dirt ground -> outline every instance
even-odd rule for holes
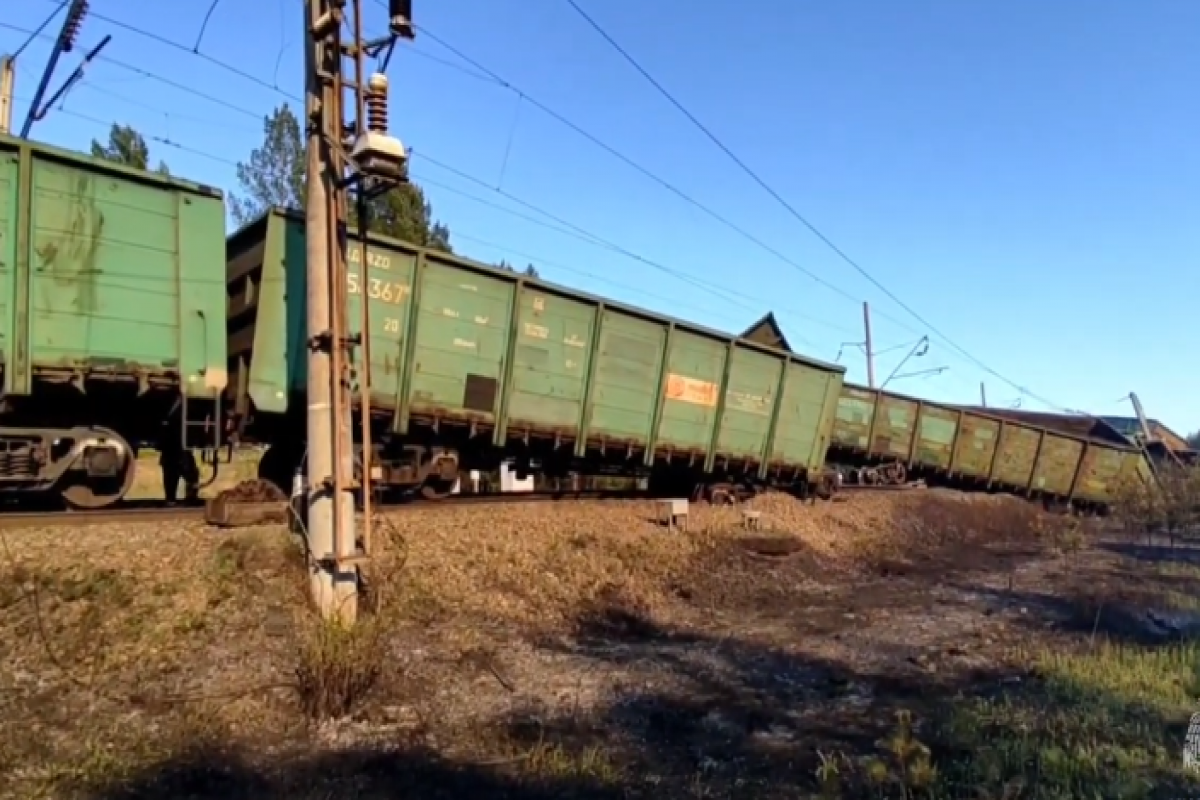
[[[973,798],[1178,797],[1200,789],[1182,769],[1183,736],[1196,703],[1199,652],[1177,618],[1200,607],[1200,549],[1127,538],[1074,519],[1047,516],[1019,500],[929,491],[855,496],[810,507],[776,494],[756,499],[765,531],[742,531],[739,510],[693,507],[687,533],[657,527],[652,502],[546,504],[409,510],[377,520],[380,556],[369,576],[362,622],[349,632],[318,622],[304,603],[305,580],[299,550],[285,531],[263,528],[228,534],[189,525],[94,526],[73,531],[24,529],[4,534],[0,578],[0,796],[90,798],[624,798],[969,797]]]

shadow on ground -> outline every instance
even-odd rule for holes
[[[232,752],[215,750],[187,753],[108,786],[78,787],[86,800],[305,798],[488,798],[534,800],[557,798],[792,798],[824,791],[829,797],[894,796],[920,790],[932,797],[978,796],[980,787],[1024,786],[1012,798],[1085,796],[1170,797],[1186,788],[1176,768],[1186,718],[1175,718],[1146,697],[1122,694],[1071,671],[1003,670],[943,675],[929,665],[891,676],[856,673],[841,666],[736,639],[712,638],[659,625],[632,609],[595,607],[579,619],[575,635],[539,644],[560,657],[581,659],[631,676],[600,709],[588,714],[549,715],[535,707],[519,710],[488,733],[516,756],[450,758],[438,747],[436,730],[425,747],[375,740],[374,746],[315,757],[250,763]]]

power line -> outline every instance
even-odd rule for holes
[[[641,255],[547,211],[504,190],[498,189],[479,178],[434,158],[415,151],[413,156],[504,198],[552,221],[551,223],[522,213],[422,176],[416,176],[421,183],[436,186],[474,201],[609,251],[617,253],[726,300],[731,297],[742,298],[757,305],[752,307],[740,302],[736,304],[760,314],[762,300],[726,287],[718,286]],[[797,317],[843,332],[851,329],[786,307],[779,308]]]
[[[22,54],[34,40],[38,38],[60,12],[66,8],[71,0],[62,0],[62,2],[58,3],[56,8],[38,27],[35,31],[31,31],[26,39],[11,56],[14,60]]]
[[[639,262],[723,300],[758,314],[760,305],[751,306],[737,298],[758,304],[762,301],[725,287],[720,287],[689,275],[685,272],[641,255],[510,193],[495,189],[479,178],[435,158],[414,152],[414,156],[470,182],[494,192],[544,218],[540,219],[500,205],[422,176],[417,177],[422,183],[434,185],[495,209],[517,216],[530,222]],[[176,141],[170,138],[151,134],[142,134],[148,140],[220,163],[237,167],[237,162]],[[105,127],[113,123],[73,110],[60,109],[60,113]],[[839,328],[835,324],[788,309],[794,315],[825,326]],[[146,103],[138,103],[141,107],[168,115],[170,113]],[[180,90],[191,91],[190,87],[179,85]],[[121,100],[128,100],[111,92]],[[492,242],[488,246],[500,247]]]
[[[586,238],[577,232],[507,207],[449,185],[414,171],[413,176],[421,186],[432,186],[533,224],[605,249],[612,250],[593,239]],[[689,276],[677,269],[667,268],[671,277],[685,282],[707,286],[721,293],[723,299],[740,298],[755,305],[748,305],[734,301],[736,305],[756,313],[760,313],[762,300],[743,293]],[[843,332],[854,332],[847,328],[781,305],[780,309],[794,316],[819,325]],[[532,258],[528,255],[497,244],[485,242],[485,244],[501,249],[506,249],[518,257]],[[456,227],[452,235],[459,236],[459,231]],[[667,302],[678,303],[677,299],[671,298]],[[543,259],[547,264],[553,262]],[[793,337],[806,341],[801,337]]]
[[[1061,408],[1002,375],[972,355],[909,306],[840,248],[741,159],[717,136],[679,101],[574,0],[566,0],[567,4],[632,67],[747,175],[782,206],[791,215],[841,259],[880,291],[947,344],[982,370],[1028,396],[1049,406]]]
[[[844,298],[857,304],[862,299],[823,278],[738,224],[669,181],[644,166],[557,111],[451,44],[424,25],[417,25],[418,31],[435,42],[479,72],[489,77],[493,83],[512,92],[546,115],[563,125],[645,177],[658,184],[690,205],[775,257],[815,282]],[[920,333],[901,320],[880,312],[880,316],[914,333]],[[382,5],[384,0],[376,0]]]
[[[414,153],[417,157],[472,183],[499,194],[515,203],[558,224],[548,226],[545,221],[519,215],[532,222],[634,260],[726,301],[758,313],[762,300],[725,287],[719,287],[642,255],[591,232],[515,195],[497,188],[479,178],[422,153]],[[210,101],[254,119],[262,119],[260,114],[144,69],[107,57],[110,63],[194,96]],[[185,145],[166,137],[151,136],[152,141],[222,163],[236,166],[236,162]],[[96,17],[190,54],[191,50],[185,46],[155,34],[106,17]],[[794,316],[837,330],[846,331],[850,329],[790,308],[780,308]],[[170,113],[149,104],[131,100],[116,93],[88,84],[83,85],[153,111],[158,111],[170,117]],[[207,60],[235,74],[262,82],[210,56],[202,56]],[[508,213],[516,212],[457,190],[445,188]],[[100,124],[109,124],[77,112],[70,112],[73,116]],[[16,26],[0,22],[0,27],[21,30]],[[741,298],[757,305],[752,307],[733,298]],[[856,299],[832,287],[850,299]]]
[[[171,48],[201,59],[231,74],[301,103],[304,101],[299,95],[288,92],[267,81],[230,64],[200,51],[199,44],[209,20],[218,2],[213,2],[206,15],[195,45],[191,47],[130,23],[89,10],[89,17],[102,21],[114,27],[159,43]]]

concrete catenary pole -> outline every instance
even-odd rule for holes
[[[0,59],[0,133],[9,134],[11,130],[11,122],[15,88],[15,58],[3,55]]]
[[[342,376],[334,371],[334,352],[344,344],[335,327],[334,300],[345,297],[336,283],[338,214],[337,191],[340,178],[335,151],[341,128],[339,88],[331,78],[340,74],[340,16],[327,0],[305,0],[307,164],[306,238],[307,242],[307,331],[309,344],[307,386],[307,472],[309,493],[307,514],[312,596],[324,617],[352,622],[357,614],[357,573],[343,562],[354,550],[354,509],[352,495],[346,503],[342,467],[346,460],[339,450],[353,447],[347,436],[338,436],[337,428],[350,423],[337,418],[334,411],[348,411],[345,404],[334,401],[340,392]]]

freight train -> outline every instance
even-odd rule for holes
[[[435,499],[449,494],[461,473],[515,461],[517,474],[615,473],[647,475],[661,486],[704,487],[711,492],[776,485],[802,493],[829,493],[846,473],[828,464],[848,465],[858,477],[895,480],[911,476],[1081,505],[1106,505],[1121,481],[1151,474],[1142,452],[1118,441],[845,384],[843,368],[764,344],[384,237],[371,237],[366,248],[352,242],[346,279],[352,334],[357,333],[361,302],[369,302],[373,483]],[[302,217],[275,209],[225,239],[223,199],[214,189],[0,136],[0,353],[4,392],[0,409],[0,493],[58,493],[74,506],[98,507],[120,501],[132,481],[137,449],[171,442],[211,454],[225,440],[267,445],[259,476],[286,489],[304,456],[306,360],[306,249]]]

